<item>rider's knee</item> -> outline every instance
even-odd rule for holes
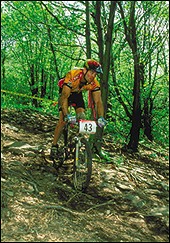
[[[85,112],[80,112],[76,114],[76,116],[77,120],[84,119],[85,119]]]

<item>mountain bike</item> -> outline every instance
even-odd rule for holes
[[[59,169],[63,164],[64,162],[68,160],[72,162],[73,164],[73,184],[75,189],[79,191],[85,191],[89,185],[92,173],[92,153],[90,145],[89,138],[90,134],[95,134],[97,125],[95,121],[89,120],[80,120],[73,123],[66,123],[60,136],[58,143],[59,147],[59,151],[56,157],[57,158],[53,158],[53,165],[55,169]]]

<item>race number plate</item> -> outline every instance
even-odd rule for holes
[[[79,123],[79,133],[94,134],[96,133],[96,123],[95,121],[85,120],[80,120]]]

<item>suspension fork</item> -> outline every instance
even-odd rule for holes
[[[81,143],[80,138],[76,137],[74,138],[75,140],[75,149],[76,147],[75,154],[75,165],[77,166],[78,165],[79,153],[79,148],[81,145]]]

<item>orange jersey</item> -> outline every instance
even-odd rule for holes
[[[63,85],[66,85],[71,88],[71,92],[80,92],[84,90],[89,90],[93,91],[98,90],[100,89],[100,85],[96,78],[89,84],[85,84],[82,88],[79,87],[81,80],[83,76],[83,72],[82,69],[75,69],[77,70],[73,70],[69,71],[64,79]]]

